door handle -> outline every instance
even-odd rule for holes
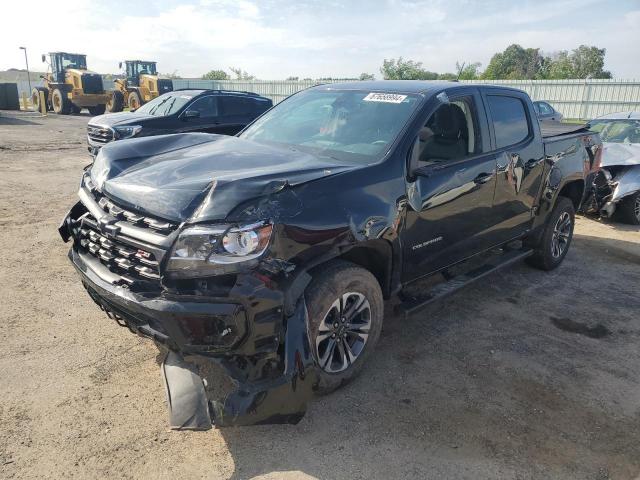
[[[488,182],[492,179],[493,175],[494,174],[490,173],[483,172],[474,178],[473,182],[476,184],[483,184]]]

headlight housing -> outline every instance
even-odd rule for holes
[[[238,265],[258,259],[268,247],[274,225],[266,222],[235,227],[223,226],[195,226],[187,228],[181,232],[172,249],[167,266],[167,272],[176,273],[180,276],[194,277],[212,275],[236,270]]]
[[[114,127],[115,132],[117,133],[118,139],[123,139],[132,137],[138,134],[141,130],[143,126],[137,125],[130,126],[122,126]]]

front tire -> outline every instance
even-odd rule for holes
[[[548,271],[557,268],[563,261],[569,249],[572,239],[575,222],[575,210],[572,201],[565,197],[558,197],[556,204],[549,217],[543,231],[534,247],[534,254],[526,259],[527,263],[537,268]]]
[[[309,337],[319,379],[315,389],[317,394],[327,394],[347,383],[357,376],[377,343],[382,327],[384,303],[380,285],[374,276],[368,271],[349,262],[343,261],[332,261],[315,273],[312,281],[306,290],[305,294],[309,323]]]
[[[61,89],[57,88],[53,90],[51,100],[52,106],[54,113],[62,115],[67,115],[71,113],[72,109],[72,104],[65,93]]]
[[[90,114],[94,116],[105,114],[106,106],[105,104],[100,104],[92,107],[87,107]]]
[[[640,225],[640,192],[637,192],[624,198],[620,202],[614,214],[614,216],[620,221],[629,224],[636,225]]]
[[[119,90],[114,90],[106,106],[107,110],[112,113],[121,112],[124,106],[124,94]]]
[[[35,111],[41,112],[42,108],[40,100],[40,92],[44,92],[44,99],[45,111],[49,110],[47,106],[48,102],[48,89],[41,87],[34,87],[32,90],[32,104]]]
[[[142,104],[142,101],[140,95],[137,91],[133,90],[133,91],[129,92],[128,101],[128,106],[130,110],[135,110],[139,108]]]

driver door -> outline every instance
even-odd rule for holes
[[[402,236],[404,255],[403,281],[411,281],[469,257],[491,246],[491,229],[500,220],[495,217],[492,207],[496,181],[496,155],[491,150],[489,132],[483,103],[477,89],[455,90],[455,96],[451,96],[448,103],[440,105],[429,117],[418,135],[412,154],[419,150],[417,161],[418,170],[413,175],[415,180],[408,184],[408,204],[405,227]]]

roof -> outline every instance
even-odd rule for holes
[[[141,60],[135,59],[137,60],[124,60],[124,62],[133,62],[150,63],[157,64],[157,62],[155,61]]]
[[[255,97],[267,98],[257,93],[244,91],[227,90],[219,89],[210,89],[186,88],[184,89],[176,89],[166,93],[168,94],[178,92],[188,95],[197,96],[206,93],[224,94],[245,95]]]
[[[382,80],[380,81],[360,81],[322,84],[312,88],[319,89],[356,90],[366,90],[387,92],[417,94],[432,93],[453,88],[463,88],[471,86],[482,87],[496,87],[502,89],[506,89],[520,91],[520,90],[500,85],[487,85],[460,83],[453,81],[436,81],[414,80]]]
[[[625,112],[618,112],[605,115],[598,117],[593,120],[606,120],[604,119],[612,120],[635,119],[640,120],[640,111],[627,111]]]
[[[73,55],[82,56],[86,57],[86,54],[77,53],[65,52],[59,51],[55,51],[57,52],[49,52],[49,55],[60,54],[69,55]]]

